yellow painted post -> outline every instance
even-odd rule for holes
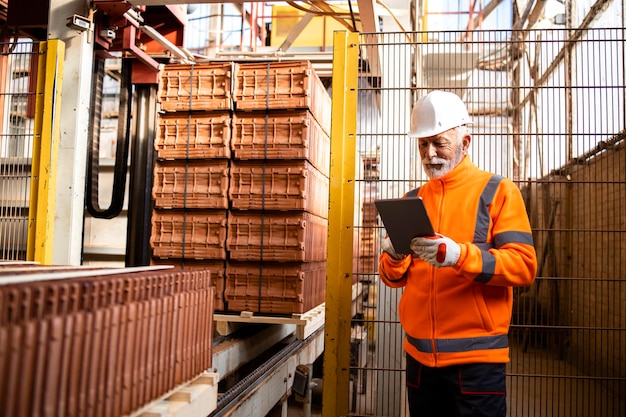
[[[359,42],[358,33],[349,33],[341,30],[334,33],[333,54],[331,148],[327,270],[323,394],[323,417],[347,416],[349,409],[350,349],[352,298],[352,283],[354,215],[354,189],[356,146],[357,104]]]
[[[422,32],[421,41],[425,43],[429,42],[428,41],[428,17],[429,19],[428,12],[428,0],[424,0],[423,5],[423,9],[420,17],[418,17],[422,20],[422,24],[420,29]]]
[[[36,96],[36,106],[34,124],[33,149],[31,168],[31,182],[28,229],[27,260],[34,261],[47,265],[52,264],[52,254],[53,244],[56,195],[56,182],[58,167],[58,148],[62,81],[65,45],[62,41],[55,40],[40,43]]]

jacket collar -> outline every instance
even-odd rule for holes
[[[473,163],[470,160],[469,155],[464,155],[462,161],[448,173],[440,178],[434,179],[430,179],[429,182],[433,186],[439,188],[441,187],[452,188],[459,186],[463,186],[466,182],[467,176],[470,175],[470,172],[474,167]]]

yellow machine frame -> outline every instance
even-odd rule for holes
[[[65,44],[57,39],[40,43],[37,81],[35,118],[34,124],[30,200],[28,227],[28,237],[26,259],[46,265],[52,264],[55,209],[57,168],[58,164],[59,130],[62,83],[65,52]]]
[[[347,416],[349,405],[350,350],[353,247],[354,192],[356,144],[359,44],[358,33],[338,32],[334,33],[332,91],[331,158],[330,165],[329,222],[326,297],[323,402],[322,416],[327,417]]]

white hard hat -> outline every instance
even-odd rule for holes
[[[421,97],[414,105],[411,116],[411,124],[408,136],[420,138],[434,136],[453,128],[470,123],[472,122],[465,105],[458,95],[450,92],[436,90],[429,93],[425,96]]]

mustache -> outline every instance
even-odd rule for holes
[[[448,161],[446,159],[435,157],[427,159],[424,160],[425,165],[426,164],[446,164]]]

